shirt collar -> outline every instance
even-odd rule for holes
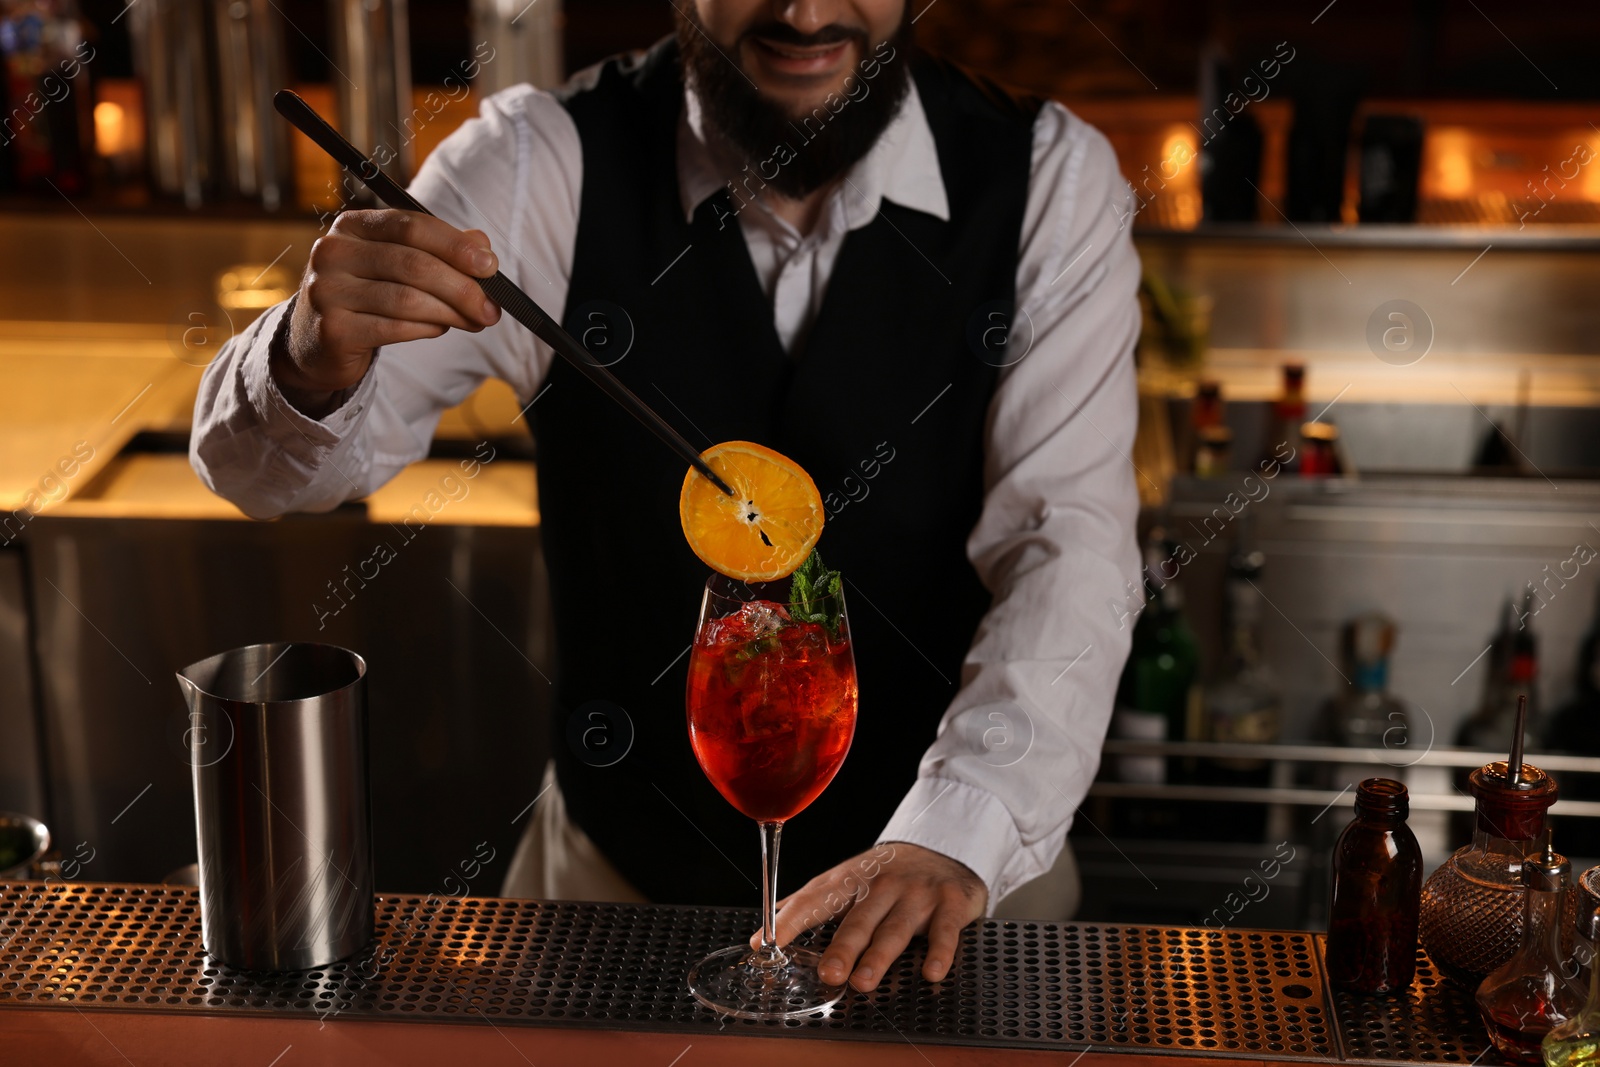
[[[869,152],[846,173],[844,183],[829,197],[837,206],[828,210],[842,209],[849,230],[865,225],[876,215],[882,198],[948,221],[949,208],[933,136],[914,81],[909,84],[899,110]],[[743,172],[744,160],[733,164],[736,154],[707,123],[695,89],[686,85],[677,141],[677,167],[682,208],[689,220],[702,202]],[[796,151],[805,150],[798,133],[790,146]]]

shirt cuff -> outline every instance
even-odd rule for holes
[[[998,901],[1018,885],[1006,877],[1006,868],[1013,865],[1023,847],[1013,815],[998,798],[986,790],[949,779],[919,777],[878,838],[878,842],[903,842],[928,848],[958,861],[974,872],[988,887],[988,911],[991,915]]]
[[[257,414],[262,428],[272,441],[302,463],[314,466],[337,447],[361,425],[376,387],[376,356],[360,382],[345,392],[340,406],[320,420],[312,418],[295,408],[282,394],[271,372],[271,353],[285,345],[297,293],[288,300],[267,312],[258,337],[267,339],[250,346],[242,367],[247,398]]]

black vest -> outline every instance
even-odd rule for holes
[[[677,184],[675,139],[684,92],[675,44],[668,40],[644,55],[607,61],[562,94],[583,142],[583,187],[565,327],[604,359],[618,358],[631,322],[631,347],[611,369],[699,448],[737,438],[763,443],[793,458],[813,476],[831,511],[819,546],[828,565],[844,573],[862,697],[852,750],[832,785],[785,833],[781,870],[788,889],[870,846],[916,777],[917,765],[960,682],[962,660],[990,598],[967,559],[964,544],[980,513],[986,415],[998,372],[972,343],[1012,303],[1037,101],[1018,101],[944,63],[917,55],[912,70],[935,140],[952,219],[948,222],[885,200],[876,219],[846,237],[803,352],[784,353],[725,188],[685,220]],[[759,901],[758,831],[704,779],[688,744],[684,707],[687,655],[708,568],[691,553],[679,526],[677,501],[686,466],[582,377],[558,360],[549,374],[550,392],[533,408],[544,550],[550,574],[557,668],[553,736],[559,779],[572,819],[639,890],[658,902],[753,905]],[[627,757],[609,764],[629,729],[589,715],[595,700],[622,707],[633,734]],[[606,346],[597,345],[596,323],[610,323]]]

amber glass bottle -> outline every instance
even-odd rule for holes
[[[1495,761],[1470,774],[1470,789],[1477,802],[1473,841],[1458,850],[1424,882],[1419,938],[1437,967],[1471,990],[1514,954],[1522,944],[1525,894],[1522,869],[1525,855],[1534,852],[1545,827],[1545,813],[1557,798],[1556,784],[1543,770],[1525,762],[1514,778],[1508,770],[1509,761]]]
[[[1344,830],[1334,848],[1332,898],[1326,952],[1327,971],[1333,984],[1340,989],[1363,994],[1395,993],[1407,989],[1414,978],[1423,859],[1418,842],[1406,823],[1409,796],[1405,784],[1390,779],[1369,778],[1359,784],[1355,804],[1356,817]]]

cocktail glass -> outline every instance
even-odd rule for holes
[[[761,946],[738,945],[716,951],[695,965],[688,974],[691,991],[702,1004],[727,1015],[760,1020],[782,1020],[821,1012],[838,1001],[845,989],[821,981],[816,951],[776,944],[775,913],[779,841],[784,822],[806,808],[827,786],[843,762],[853,738],[858,700],[856,669],[841,592],[800,605],[785,603],[789,589],[782,583],[749,584],[714,575],[707,582],[689,664],[686,703],[691,745],[706,776],[730,803],[760,824],[763,866]]]

